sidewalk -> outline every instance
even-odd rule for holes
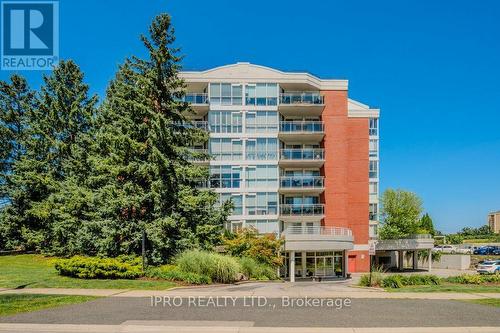
[[[369,327],[359,328],[342,328],[336,327],[332,328],[290,327],[264,327],[230,326],[236,324],[229,324],[219,323],[220,326],[201,326],[203,325],[181,326],[153,325],[146,323],[135,322],[129,324],[125,323],[121,325],[77,325],[55,324],[0,324],[0,332],[10,332],[14,333],[19,332],[25,333],[38,332],[95,333],[112,333],[139,332],[162,333],[195,333],[202,332],[225,333],[297,333],[301,332],[316,333],[328,333],[332,332],[341,333],[417,333],[422,332],[445,333],[487,333],[500,332],[500,327],[394,327],[379,327],[373,328]]]
[[[357,288],[345,288],[342,290],[329,289],[320,284],[316,286],[298,286],[289,283],[277,288],[272,288],[265,286],[227,286],[214,288],[210,287],[202,288],[177,288],[166,290],[138,290],[116,289],[86,289],[52,288],[8,289],[0,290],[0,294],[42,294],[75,295],[110,297],[143,297],[166,296],[186,298],[193,297],[256,297],[260,296],[270,298],[279,298],[283,297],[300,298],[306,297],[315,298],[349,298],[392,299],[436,299],[434,300],[462,299],[500,298],[500,293],[470,293],[436,292],[427,293],[419,292],[389,292],[376,290]]]

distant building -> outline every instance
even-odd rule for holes
[[[500,233],[500,211],[496,211],[498,212],[493,212],[488,215],[488,224],[492,232],[496,233]]]

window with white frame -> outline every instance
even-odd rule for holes
[[[210,83],[210,94],[209,98],[210,104],[215,105],[242,105],[242,84],[220,83]]]
[[[245,227],[249,228],[253,228],[258,231],[257,232],[262,234],[271,233],[277,233],[279,232],[279,228],[278,221],[274,220],[246,220],[245,223]]]
[[[372,136],[378,136],[378,118],[370,118],[369,121],[369,135]]]
[[[245,87],[245,95],[246,105],[271,106],[277,105],[278,95],[278,85],[275,83],[259,83],[255,84],[247,84]]]
[[[369,236],[372,237],[376,237],[378,232],[378,225],[374,224],[376,225],[369,225]]]
[[[278,115],[277,111],[247,111],[246,114],[246,133],[255,133],[278,132]]]
[[[274,165],[258,165],[256,166],[247,166],[245,175],[247,188],[257,188],[278,187],[278,167]]]
[[[211,138],[209,142],[209,152],[212,157],[216,160],[228,161],[233,160],[242,160],[242,140],[238,139],[224,138]]]
[[[246,201],[246,211],[247,215],[272,215],[277,214],[278,196],[276,192],[258,192],[256,193],[252,193],[246,194],[245,203]]]
[[[370,182],[369,185],[369,194],[374,195],[378,194],[378,183],[376,182]]]
[[[238,111],[210,111],[208,117],[208,122],[210,126],[210,131],[214,133],[242,133],[242,113]]]
[[[374,161],[370,160],[369,163],[369,178],[378,178],[378,161]]]
[[[370,203],[369,206],[369,220],[372,221],[377,221],[378,219],[378,204],[374,203]]]
[[[248,139],[246,142],[246,160],[276,160],[278,157],[278,142],[276,138],[257,138],[255,139]]]
[[[219,201],[220,205],[229,200],[231,200],[233,205],[232,215],[242,215],[243,213],[243,198],[241,194],[224,193],[220,193],[219,197]]]
[[[378,155],[378,139],[370,139],[369,142],[369,156],[372,157],[377,157]]]
[[[232,166],[225,165],[221,166],[210,166],[210,188],[240,188],[241,176],[241,172],[242,168],[237,166]]]

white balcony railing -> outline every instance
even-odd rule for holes
[[[280,124],[280,132],[292,134],[297,133],[324,133],[324,126],[323,122],[319,121],[281,121]]]
[[[280,155],[281,159],[286,160],[309,161],[315,161],[315,160],[319,161],[324,160],[324,148],[309,148],[297,149],[293,148],[291,149],[281,149],[281,153]]]
[[[280,204],[280,214],[283,216],[319,216],[324,215],[324,204]]]
[[[280,187],[288,189],[312,189],[317,188],[319,189],[324,187],[324,176],[285,176],[280,178]]]
[[[317,226],[288,226],[283,232],[284,235],[316,235],[339,236],[352,236],[352,231],[348,228],[339,227]]]
[[[297,104],[308,105],[324,105],[324,97],[317,92],[287,92],[280,94],[280,104],[289,105]]]
[[[199,105],[208,104],[208,94],[204,93],[187,93],[181,98],[177,99],[177,100],[185,102],[192,104]]]

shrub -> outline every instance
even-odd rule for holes
[[[156,267],[149,269],[146,276],[150,277],[172,281],[179,281],[186,282],[192,284],[209,284],[213,281],[208,276],[195,273],[184,272],[180,270],[174,265],[163,265],[165,266]]]
[[[459,276],[449,277],[445,279],[446,281],[452,283],[467,284],[471,284],[494,283],[500,283],[500,275],[476,275],[464,274]]]
[[[182,253],[177,257],[176,262],[180,270],[187,273],[195,273],[208,276],[214,281],[222,283],[230,283],[235,281],[239,272],[241,271],[240,265],[236,259],[232,257],[210,252],[194,250],[189,250]]]
[[[392,275],[385,277],[382,281],[382,286],[388,288],[401,288],[403,285],[401,277],[401,275]]]
[[[55,261],[55,267],[59,274],[61,275],[86,279],[134,279],[142,276],[141,261],[139,258],[124,257],[110,258],[87,257],[81,256],[75,256],[68,259],[59,259]]]
[[[434,275],[404,275],[396,274],[385,277],[382,281],[382,286],[388,288],[400,288],[404,286],[415,285],[437,285],[441,282],[440,278]]]
[[[252,258],[246,257],[241,257],[239,261],[241,268],[241,273],[250,279],[263,280],[273,280],[277,279],[277,275],[276,270],[272,267],[268,265],[262,263],[258,263],[257,261]]]
[[[371,275],[367,274],[362,275],[359,284],[360,286],[371,287],[377,287],[382,285],[382,281],[383,277],[382,275],[383,271],[381,267],[378,268],[376,268],[372,269],[372,273],[371,280],[370,282],[370,276]]]

